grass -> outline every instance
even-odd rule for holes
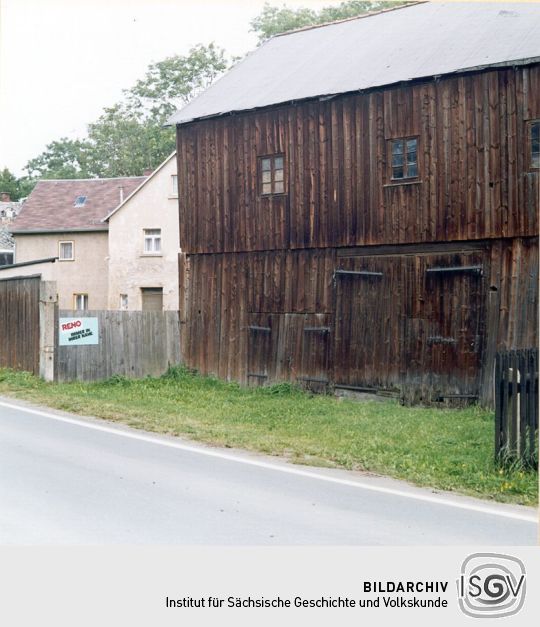
[[[306,393],[289,384],[281,384],[263,388],[243,388],[236,384],[198,375],[183,368],[173,368],[162,377],[133,380],[117,377],[98,383],[46,383],[26,373],[0,369],[0,394],[19,398],[75,413],[95,416],[155,432],[185,437],[220,446],[242,448],[285,457],[296,463],[361,470],[407,480],[418,485],[453,491],[499,501],[535,505],[538,499],[538,473],[515,466],[505,470],[497,469],[493,461],[493,413],[474,406],[464,409],[439,409],[401,406],[395,402],[359,402]]]

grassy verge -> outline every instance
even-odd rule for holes
[[[508,502],[536,505],[538,497],[538,473],[517,468],[501,471],[493,464],[493,414],[476,407],[458,410],[403,407],[394,402],[356,402],[325,396],[312,396],[285,383],[265,388],[248,389],[208,377],[202,377],[181,368],[173,368],[164,377],[132,380],[116,377],[101,383],[47,384],[26,373],[0,370],[0,394],[21,398],[71,412],[95,416],[156,432],[182,436],[221,446],[238,447],[286,457],[297,463],[363,470],[407,480],[417,484]]]

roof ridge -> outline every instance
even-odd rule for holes
[[[80,178],[74,179],[73,178],[57,179],[39,179],[36,183],[53,182],[72,182],[109,181],[119,180],[134,179],[138,179],[147,178],[147,175],[139,175],[135,176],[111,177]]]
[[[408,2],[410,1],[405,0],[403,4],[398,6],[383,9],[341,19],[327,22],[300,27],[296,29],[276,34],[269,38],[267,41],[269,41],[276,38],[294,34],[301,32],[343,23],[359,19],[362,19],[394,11],[412,7],[421,4],[428,3],[430,0],[419,0]]]
[[[122,207],[146,185],[147,185],[152,178],[160,172],[171,159],[176,156],[176,148],[152,173],[148,175],[144,181],[132,191],[111,211],[103,218],[101,220],[103,223],[109,220],[109,218],[122,208]]]

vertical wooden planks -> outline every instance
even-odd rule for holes
[[[39,375],[39,303],[40,277],[0,279],[0,367],[24,370]]]
[[[139,378],[147,376],[158,376],[164,373],[168,367],[182,363],[179,313],[174,311],[159,312],[151,311],[79,311],[63,310],[59,312],[59,317],[98,317],[99,345],[57,346],[57,381],[94,381],[106,379],[114,375]]]
[[[185,253],[235,252],[478,239],[535,235],[538,229],[539,189],[538,172],[527,171],[526,121],[540,116],[540,64],[522,68],[502,68],[377,90],[365,94],[347,95],[327,101],[312,101],[188,124],[178,129],[178,148],[182,243]],[[389,137],[419,136],[420,179],[413,185],[389,183],[387,173]],[[287,194],[261,197],[258,181],[258,156],[285,153]]]

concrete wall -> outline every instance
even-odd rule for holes
[[[102,232],[80,233],[28,234],[15,234],[15,263],[18,263],[59,256],[59,241],[74,241],[74,261],[57,261],[53,264],[43,264],[43,268],[35,265],[11,269],[12,276],[35,274],[42,274],[43,280],[55,280],[57,284],[60,309],[74,309],[74,293],[88,293],[88,307],[92,309],[107,309],[108,266],[107,259],[108,254],[107,231]]]
[[[179,236],[178,197],[173,194],[171,176],[176,173],[176,160],[173,156],[147,181],[140,191],[130,198],[109,220],[109,276],[108,309],[120,309],[120,294],[128,294],[128,310],[140,310],[142,306],[141,288],[163,288],[163,310],[179,310],[178,281],[178,255],[180,251]],[[161,255],[145,255],[143,249],[143,229],[161,229]]]

